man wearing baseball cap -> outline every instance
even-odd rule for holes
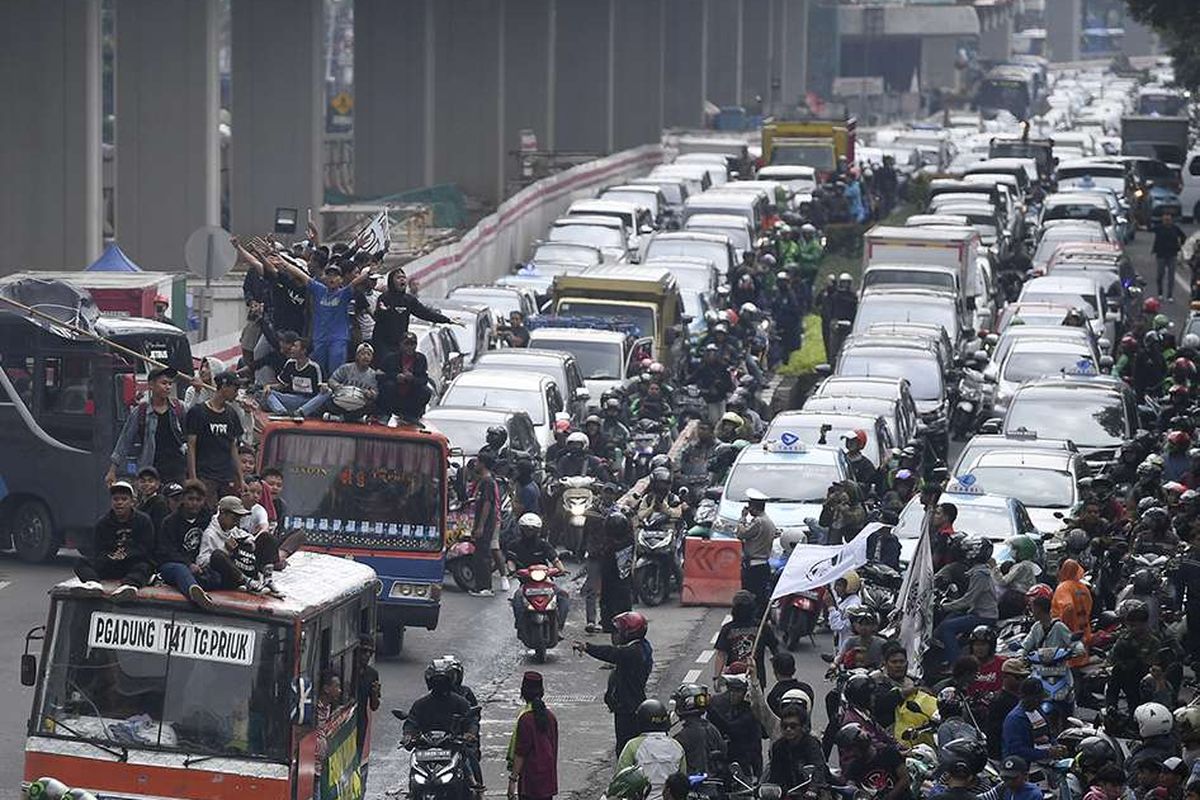
[[[147,583],[152,569],[150,560],[155,538],[154,526],[149,517],[135,508],[136,499],[133,487],[128,481],[116,481],[110,485],[110,511],[95,524],[92,554],[81,557],[75,564],[75,573],[82,583],[82,589],[89,594],[100,595],[105,592],[100,580],[115,579],[120,583],[110,595],[115,602],[135,598],[139,588]]]
[[[979,795],[979,800],[1043,800],[1043,791],[1037,786],[1028,782],[1029,764],[1023,757],[1013,755],[1006,758],[1000,763],[999,772],[1002,782],[991,789]]]
[[[207,584],[210,589],[241,589],[247,591],[261,591],[268,588],[257,576],[257,562],[253,551],[254,541],[238,524],[240,520],[250,514],[239,497],[230,495],[221,498],[217,505],[217,511],[202,535],[199,554],[196,560],[197,566],[206,571],[211,579]]]
[[[1020,700],[1020,685],[1031,673],[1026,659],[1017,657],[1007,659],[1001,667],[1001,689],[992,696],[988,704],[987,716],[984,722],[984,728],[987,738],[990,757],[1000,758],[1001,740],[1005,717],[1016,707]]]

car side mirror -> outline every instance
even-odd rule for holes
[[[979,432],[983,434],[995,435],[1000,433],[1002,428],[1002,420],[999,418],[992,418],[985,421],[980,425]]]
[[[1111,350],[1112,345],[1111,341],[1107,338],[1102,337],[1097,341],[1098,348],[1102,351],[1107,352]]]
[[[648,235],[654,233],[654,228],[649,225],[644,225],[639,228],[639,233],[643,235]]]
[[[843,319],[837,321],[835,324],[835,328],[838,333],[845,334],[850,332],[852,328],[852,323],[848,320]]]
[[[31,687],[36,684],[37,672],[37,659],[35,655],[27,653],[21,656],[20,663],[20,679],[22,686]]]
[[[999,335],[995,333],[988,333],[984,338],[984,342],[989,346],[994,346],[998,343],[999,339]]]
[[[831,375],[833,370],[831,365],[827,363],[822,363],[814,366],[814,373],[821,377],[827,377]]]
[[[579,401],[586,401],[590,399],[590,391],[585,387],[576,387],[574,395],[575,399]]]

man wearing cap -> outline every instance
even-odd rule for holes
[[[104,593],[100,580],[113,579],[119,580],[119,586],[110,596],[115,600],[128,600],[136,596],[138,589],[147,583],[152,569],[150,562],[155,536],[153,524],[148,516],[135,508],[135,493],[132,485],[126,481],[116,481],[110,487],[110,511],[96,523],[91,553],[78,559],[75,565],[75,572],[87,593],[98,595]]]
[[[356,288],[374,280],[369,270],[362,271],[346,286],[341,266],[336,261],[330,261],[323,267],[322,280],[318,281],[300,268],[285,260],[280,260],[279,264],[295,284],[306,287],[312,310],[312,328],[313,356],[325,374],[329,374],[345,361],[350,339],[350,307]]]
[[[175,322],[167,313],[169,306],[169,302],[168,298],[162,295],[157,295],[154,301],[155,315],[154,319],[161,323],[175,326]]]
[[[197,565],[203,533],[211,523],[212,515],[206,508],[206,487],[201,481],[191,480],[183,488],[179,509],[167,516],[157,533],[154,554],[159,573],[165,581],[202,608],[210,607],[211,601],[204,589],[205,585],[218,586],[218,575]]]
[[[338,367],[329,378],[328,383],[331,399],[331,412],[335,411],[347,417],[358,419],[370,412],[378,395],[378,385],[376,373],[371,365],[375,354],[372,345],[366,341],[356,347],[354,360]],[[340,391],[351,387],[359,389],[367,401],[366,405],[356,409],[343,408],[339,403]]]
[[[1028,762],[1041,761],[1062,757],[1067,751],[1064,746],[1050,744],[1051,730],[1049,724],[1039,709],[1045,693],[1041,680],[1030,677],[1023,680],[1019,689],[1019,702],[1006,717],[1003,724],[1001,745],[1002,757],[1019,756]]]
[[[150,517],[156,532],[159,530],[164,519],[170,511],[166,498],[160,493],[161,483],[158,471],[152,466],[145,466],[138,471],[136,482],[139,500],[137,509]]]
[[[207,485],[210,501],[230,493],[240,494],[243,488],[243,476],[238,445],[244,431],[240,418],[230,404],[237,396],[239,388],[239,378],[234,372],[226,371],[213,376],[216,392],[209,399],[190,408],[184,421],[187,438],[188,478],[201,480]]]
[[[742,588],[754,594],[759,615],[765,610],[770,595],[770,568],[768,562],[777,532],[775,524],[765,513],[767,494],[751,487],[746,492],[747,503],[742,512],[735,534],[742,543]]]
[[[212,581],[210,588],[241,589],[248,591],[259,591],[265,588],[262,582],[257,580],[256,559],[253,550],[253,539],[239,526],[239,522],[250,513],[240,498],[230,495],[221,498],[217,505],[217,511],[202,535],[196,563],[202,570],[209,570]]]
[[[727,364],[722,362],[719,345],[713,343],[704,345],[702,361],[693,375],[692,383],[700,388],[701,394],[708,406],[707,413],[708,420],[716,424],[725,412],[725,401],[735,388]]]
[[[978,795],[978,800],[1043,800],[1043,792],[1037,785],[1028,783],[1029,764],[1024,758],[1014,755],[1004,759],[999,766],[999,773],[1002,782],[988,790]]]
[[[1023,681],[1030,676],[1030,669],[1025,659],[1019,657],[1007,658],[1001,668],[1001,690],[992,694],[987,706],[987,715],[983,723],[991,758],[999,758],[1001,751],[1001,741],[1005,719],[1020,701],[1020,687]]]
[[[105,478],[108,486],[118,479],[118,475],[131,477],[144,467],[154,467],[163,481],[182,481],[187,474],[185,420],[186,408],[174,395],[174,381],[179,373],[171,367],[152,368],[149,374],[149,397],[139,402],[127,417],[110,458],[111,463]]]

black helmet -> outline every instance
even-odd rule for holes
[[[451,691],[454,685],[454,671],[451,659],[442,657],[433,659],[426,669],[424,675],[427,688],[433,693],[445,693]]]
[[[462,663],[458,657],[451,654],[443,655],[442,660],[448,663],[452,681],[452,687],[455,689],[461,688],[464,676],[464,668]]]
[[[506,429],[502,426],[489,426],[486,432],[486,444],[497,447],[501,446],[507,441],[508,435]]]
[[[1092,773],[1105,764],[1117,762],[1117,755],[1109,741],[1099,736],[1088,736],[1080,741],[1075,761],[1077,767],[1084,773]]]
[[[1140,516],[1152,508],[1158,507],[1162,502],[1155,496],[1146,496],[1139,500],[1136,507],[1138,515]]]
[[[875,682],[866,671],[858,671],[848,678],[843,689],[843,694],[847,702],[853,706],[864,709],[871,708],[875,689]]]
[[[948,718],[961,716],[963,712],[963,700],[962,696],[957,688],[951,686],[943,689],[937,694],[937,706],[940,717],[944,720]]]
[[[1158,580],[1153,572],[1148,569],[1141,569],[1132,574],[1132,582],[1133,590],[1136,594],[1143,595],[1147,595],[1153,593],[1156,589],[1158,584]]]
[[[1134,598],[1127,598],[1118,604],[1117,611],[1125,622],[1137,621],[1144,622],[1149,621],[1149,610],[1147,605],[1144,601]]]
[[[676,714],[680,716],[694,716],[704,713],[709,705],[709,691],[705,685],[697,683],[685,683],[680,686],[673,695]]]
[[[643,733],[655,731],[666,732],[670,726],[670,714],[665,704],[653,697],[642,702],[639,706],[636,713],[640,731]]]
[[[1075,528],[1068,533],[1065,544],[1067,551],[1074,554],[1082,553],[1087,549],[1089,542],[1089,538],[1087,533],[1084,529]]]
[[[982,536],[970,539],[963,545],[963,552],[966,558],[974,563],[981,563],[986,562],[992,557],[993,547],[992,542],[985,537]]]
[[[879,620],[878,616],[874,610],[865,606],[860,605],[851,608],[848,613],[850,621],[854,624],[879,624]]]
[[[985,744],[978,739],[960,738],[951,741],[941,746],[938,753],[939,768],[951,776],[962,778],[970,777],[976,775],[986,766],[987,758],[987,752]]]
[[[977,641],[983,641],[989,643],[994,653],[997,640],[997,633],[993,628],[984,624],[982,624],[975,627],[971,632],[969,636],[969,640],[972,644]]]
[[[835,737],[835,741],[839,749],[866,746],[871,743],[871,739],[870,735],[861,724],[853,722],[844,725],[839,729]]]
[[[1167,510],[1159,506],[1148,509],[1141,517],[1141,521],[1152,527],[1162,527],[1169,523],[1169,516]]]
[[[672,471],[672,464],[670,456],[665,453],[661,453],[652,457],[649,463],[649,467],[652,474],[654,470],[662,469],[668,470],[669,475]]]
[[[670,484],[672,478],[670,470],[666,467],[656,467],[651,471],[650,476],[651,483],[665,483]]]

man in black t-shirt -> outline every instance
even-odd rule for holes
[[[308,333],[308,298],[306,288],[298,286],[287,276],[277,270],[269,276],[271,294],[270,301],[271,319],[276,330],[285,330],[294,331],[302,336]]]
[[[328,399],[323,392],[323,375],[320,366],[314,361],[309,359],[309,342],[301,337],[292,347],[292,357],[286,361],[278,374],[276,382],[266,385],[263,390],[263,401],[268,410],[277,414],[294,414],[307,417],[319,412]]]
[[[149,516],[157,533],[169,511],[167,500],[161,492],[161,482],[157,470],[151,466],[146,466],[139,470],[137,477],[138,509]]]
[[[217,392],[207,401],[192,407],[188,412],[185,424],[188,443],[188,478],[203,480],[208,490],[207,498],[210,504],[229,494],[240,495],[243,488],[243,476],[238,451],[238,443],[244,431],[238,416],[230,404],[237,396],[239,380],[234,372],[223,372],[213,377]]]
[[[139,588],[147,584],[152,569],[150,561],[155,537],[153,525],[149,518],[135,508],[135,497],[132,485],[125,481],[116,481],[110,486],[111,510],[96,523],[90,553],[77,560],[74,571],[82,584],[82,590],[93,595],[101,595],[105,592],[100,580],[117,579],[120,586],[110,595],[114,601],[129,600],[136,596]]]

